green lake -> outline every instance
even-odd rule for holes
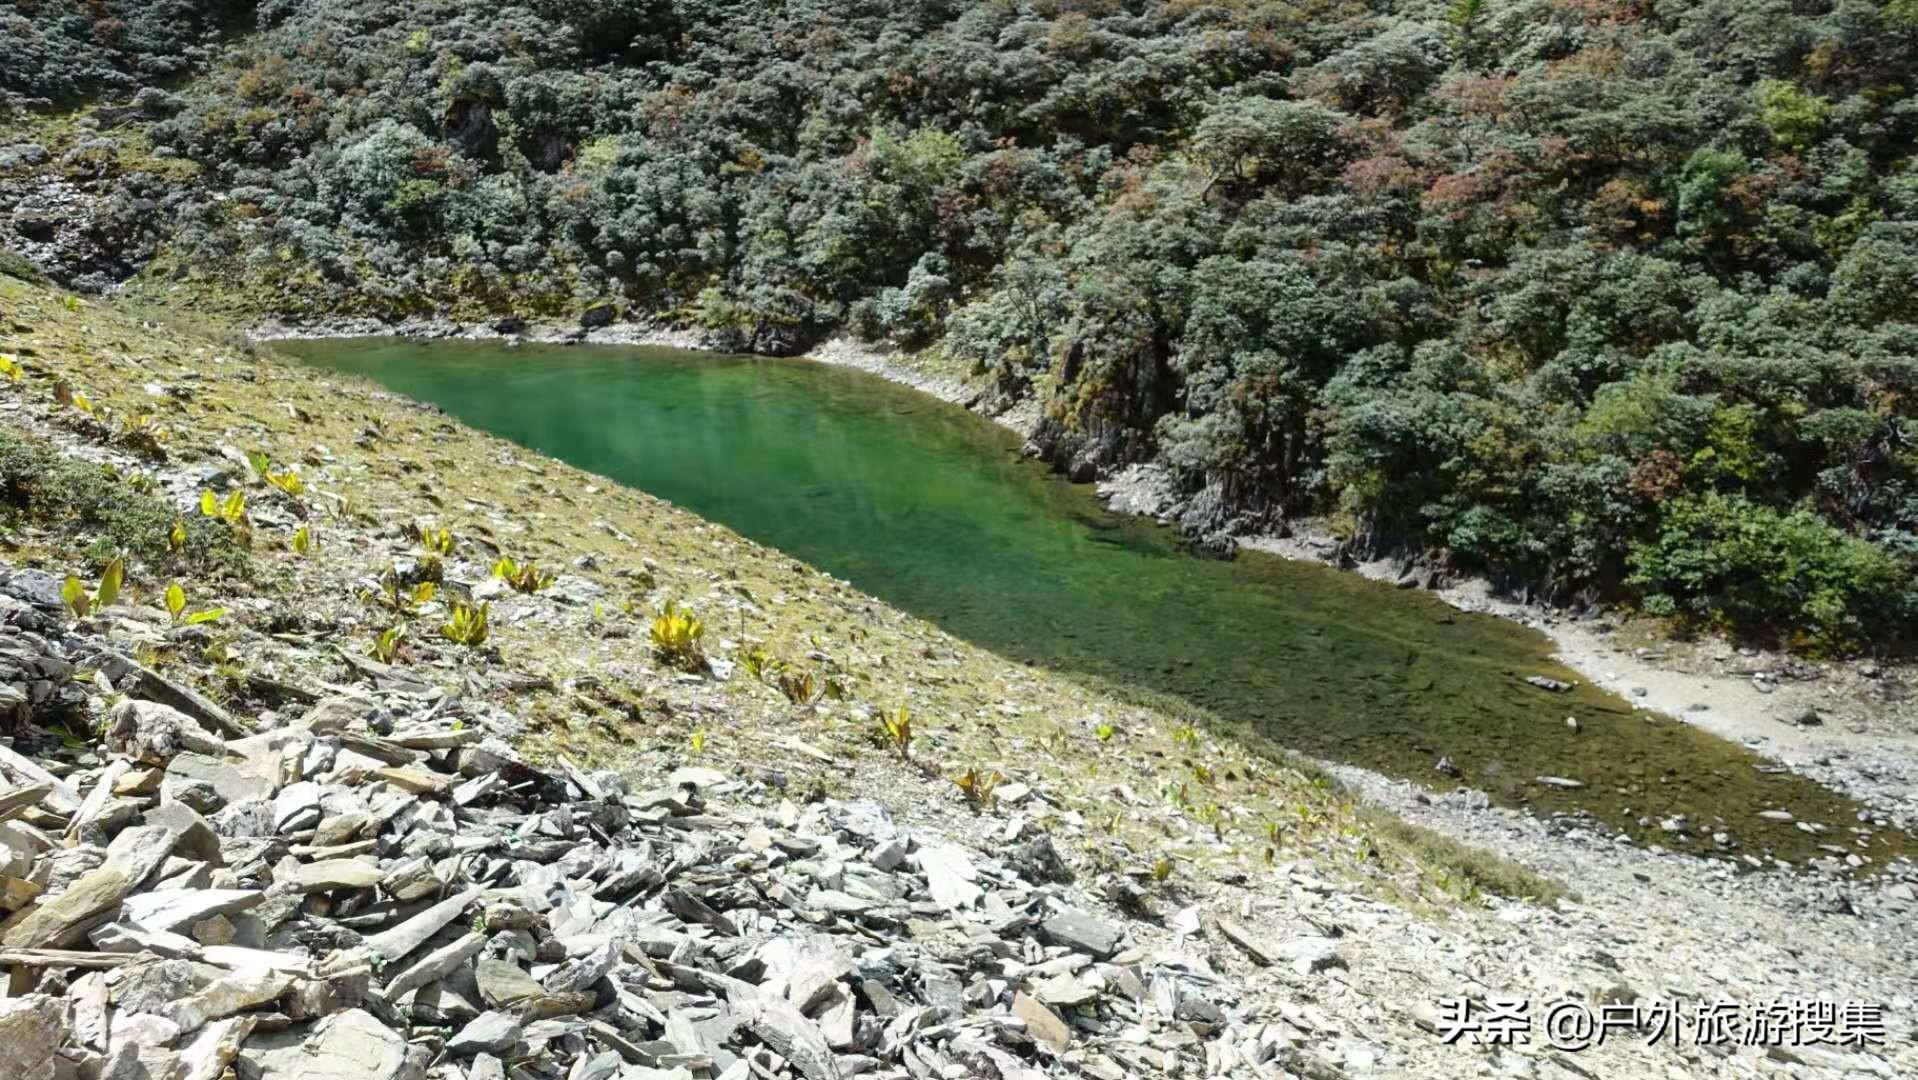
[[[1248,553],[1228,563],[1189,555],[1169,529],[1103,509],[1089,486],[1069,484],[1019,456],[1014,435],[961,409],[874,377],[815,363],[643,349],[370,339],[284,343],[281,349],[329,369],[368,377],[489,432],[672,501],[853,583],[861,589],[1010,658],[1181,697],[1230,727],[1245,726],[1294,749],[1450,788],[1433,764],[1443,754],[1496,801],[1544,812],[1586,810],[1606,826],[1672,848],[1712,851],[1711,832],[1730,832],[1738,852],[1804,860],[1823,842],[1883,857],[1909,848],[1908,836],[1883,834],[1857,849],[1856,804],[1795,775],[1771,771],[1750,752],[1587,687],[1554,694],[1525,684],[1528,674],[1579,680],[1551,661],[1544,636],[1503,620],[1457,612],[1435,599],[1322,567]],[[1822,837],[1756,815],[1778,808],[1828,828]],[[1682,813],[1691,822],[1683,837],[1661,831],[1659,821]],[[1572,791],[1538,783],[1540,776],[1573,777],[1587,786]]]

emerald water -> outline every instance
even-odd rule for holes
[[[1433,598],[1324,568],[1249,553],[1227,563],[1188,555],[1170,530],[1103,509],[1088,486],[1069,484],[1018,456],[1015,437],[971,413],[875,377],[814,363],[637,349],[376,340],[287,343],[285,350],[332,370],[367,376],[406,396],[436,404],[465,423],[660,496],[852,582],[861,589],[1008,657],[1173,695],[1290,748],[1445,786],[1433,763],[1443,754],[1497,801],[1543,812],[1587,810],[1606,825],[1673,847],[1713,845],[1662,833],[1659,820],[1686,814],[1692,838],[1729,831],[1740,852],[1802,860],[1821,842],[1851,845],[1858,805],[1795,775],[1762,771],[1763,761],[1745,750],[1582,685],[1568,694],[1527,686],[1527,674],[1583,682],[1551,661],[1544,636],[1506,621],[1458,612]],[[1777,807],[1830,828],[1821,838],[1755,815]],[[1538,783],[1539,776],[1573,777],[1587,786],[1573,791]],[[1906,837],[1879,836],[1872,854],[1905,848]]]

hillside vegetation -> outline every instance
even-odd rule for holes
[[[126,134],[179,177],[144,213],[165,223],[149,285],[228,300],[254,312],[569,316],[596,304],[703,327],[735,347],[790,354],[845,330],[967,364],[999,403],[1036,395],[1047,409],[1038,440],[1055,463],[1083,474],[1156,459],[1192,494],[1187,524],[1209,533],[1319,514],[1362,547],[1426,549],[1544,597],[1626,597],[1653,611],[1831,650],[1908,647],[1918,614],[1918,173],[1909,166],[1918,124],[1918,3],[1632,0],[837,2],[270,0],[256,5],[21,0],[0,36],[0,92],[55,104],[147,86]]]

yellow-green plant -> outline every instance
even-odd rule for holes
[[[476,607],[465,602],[455,602],[448,620],[441,628],[442,636],[456,644],[477,649],[484,644],[489,634],[490,604],[482,603]]]
[[[775,685],[792,704],[804,706],[811,705],[818,701],[825,693],[825,688],[813,672],[799,669],[787,669],[776,673]]]
[[[405,634],[405,624],[397,624],[379,632],[369,650],[369,656],[383,664],[392,664],[396,659],[400,643]]]
[[[18,382],[22,378],[23,370],[18,361],[18,357],[12,354],[0,354],[0,375],[3,375],[11,381]]]
[[[432,529],[422,526],[417,529],[418,541],[429,555],[444,556],[449,555],[454,551],[455,539],[450,530],[444,528]]]
[[[205,609],[190,613],[186,613],[187,599],[185,591],[177,582],[169,583],[164,593],[164,603],[174,625],[198,625],[213,622],[225,616],[225,608]]]
[[[176,518],[168,534],[168,544],[170,551],[176,554],[184,550],[187,539],[187,530],[183,519]]]
[[[1095,730],[1095,734],[1099,741],[1104,742],[1108,741],[1116,734],[1116,728],[1110,723],[1101,723]]]
[[[264,475],[266,482],[290,496],[297,497],[304,493],[304,482],[294,469],[289,468],[281,472],[275,473],[270,472]]]
[[[675,601],[668,600],[650,626],[650,637],[655,648],[668,663],[689,667],[698,666],[703,660],[700,644],[705,632],[704,625],[690,609],[682,607]]]
[[[914,735],[909,709],[902,703],[893,713],[881,715],[881,731],[889,744],[904,758],[909,758],[911,745]]]
[[[243,528],[247,522],[244,489],[234,488],[221,500],[209,489],[203,490],[200,499],[200,509],[203,516],[220,518],[235,528]]]
[[[703,729],[696,729],[690,737],[690,745],[693,755],[699,755],[703,754],[707,741],[707,732]]]
[[[295,470],[290,467],[280,472],[274,472],[271,465],[271,460],[265,452],[256,450],[247,454],[247,462],[254,472],[265,482],[291,496],[296,497],[304,493],[304,483]]]
[[[741,655],[741,664],[751,678],[757,681],[764,681],[768,675],[776,673],[783,669],[785,663],[770,655],[763,647],[755,646]]]
[[[536,562],[530,560],[523,564],[516,563],[511,557],[503,556],[491,567],[494,574],[516,591],[525,594],[534,594],[552,585],[556,579],[555,575],[541,571]]]
[[[95,591],[90,591],[77,576],[67,575],[61,591],[61,599],[76,618],[85,618],[95,610],[106,608],[116,602],[124,582],[125,566],[123,558],[116,557],[107,566]]]
[[[302,524],[293,534],[289,542],[290,549],[297,554],[304,555],[309,552],[311,545],[311,535],[308,527]]]
[[[400,615],[414,615],[420,606],[431,602],[437,597],[437,585],[430,580],[418,582],[409,589],[403,586],[396,568],[389,567],[380,580],[381,594],[390,608]]]
[[[999,771],[982,772],[975,767],[969,767],[966,772],[955,778],[954,782],[969,803],[976,809],[989,806],[994,802],[996,789],[1006,778]]]

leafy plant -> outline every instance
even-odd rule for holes
[[[202,516],[222,520],[229,526],[236,539],[243,545],[250,544],[251,527],[244,490],[235,487],[221,500],[210,490],[203,490],[200,500],[200,509]]]
[[[955,778],[954,782],[969,803],[976,810],[992,805],[997,787],[1005,780],[1004,775],[995,770],[983,773],[976,767],[969,767],[966,772]]]
[[[1102,742],[1106,742],[1113,738],[1116,733],[1116,729],[1112,723],[1100,723],[1095,730],[1095,736]]]
[[[406,629],[404,624],[397,624],[379,632],[369,649],[369,656],[383,664],[392,664],[397,657],[400,644],[405,635]]]
[[[455,546],[455,537],[447,528],[432,529],[422,526],[417,528],[417,536],[420,544],[428,554],[444,557],[451,554]]]
[[[893,747],[902,759],[909,758],[914,735],[911,717],[907,706],[901,704],[891,714],[881,714],[881,733],[889,745]]]
[[[778,672],[784,667],[784,663],[771,655],[762,647],[755,646],[741,655],[741,665],[751,678],[757,681],[764,681],[767,675]]]
[[[453,643],[476,649],[485,644],[489,634],[490,604],[484,603],[474,606],[462,601],[455,601],[448,620],[441,628],[442,636]]]
[[[556,579],[554,575],[542,572],[534,560],[520,565],[508,556],[502,556],[492,567],[493,574],[521,594],[534,594],[552,585]]]
[[[653,646],[668,664],[689,668],[702,666],[704,661],[701,645],[705,632],[705,626],[690,609],[682,607],[675,600],[668,600],[650,626],[650,635]]]
[[[84,619],[94,611],[108,607],[117,601],[124,580],[125,570],[124,558],[116,557],[107,566],[95,591],[90,593],[86,586],[77,576],[68,575],[61,590],[62,601],[76,618]]]
[[[291,550],[300,555],[306,555],[311,549],[311,534],[308,526],[301,525],[293,534],[289,542]]]
[[[224,608],[213,608],[187,613],[188,598],[182,586],[173,581],[167,587],[163,595],[165,606],[173,623],[177,625],[199,625],[216,621],[224,617],[226,613]]]
[[[23,375],[23,370],[18,361],[18,357],[12,354],[0,354],[0,375],[4,375],[9,381],[19,382]]]
[[[415,615],[420,607],[433,601],[437,596],[437,584],[430,580],[417,582],[410,586],[404,583],[395,567],[389,567],[380,580],[380,595],[391,609],[401,615]]]
[[[776,673],[775,685],[793,705],[808,706],[814,704],[825,694],[826,688],[812,671],[787,668]]]

